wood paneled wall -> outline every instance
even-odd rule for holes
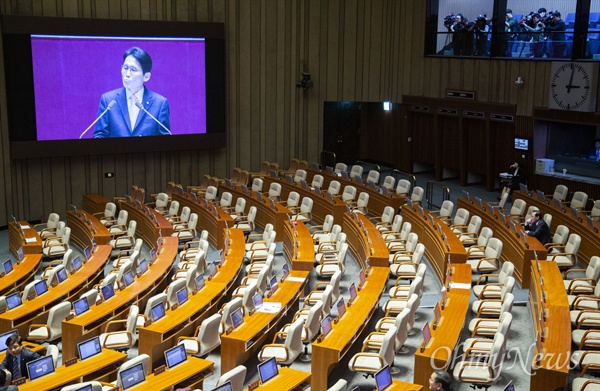
[[[0,226],[5,225],[10,214],[29,220],[45,219],[49,212],[56,211],[63,217],[68,203],[80,204],[84,193],[100,193],[108,197],[124,194],[132,183],[143,186],[148,194],[162,190],[169,179],[186,185],[198,183],[202,174],[207,172],[224,177],[236,166],[257,170],[262,160],[276,161],[285,168],[293,156],[317,161],[322,145],[323,101],[402,102],[402,95],[442,98],[446,88],[473,90],[481,102],[517,105],[517,115],[531,117],[534,106],[546,106],[549,63],[518,61],[423,58],[425,7],[425,0],[52,0],[0,0],[0,13],[9,15],[111,19],[225,22],[227,65],[227,107],[228,145],[226,149],[115,155],[97,155],[91,152],[89,156],[54,159],[10,160],[3,66],[0,62]],[[314,86],[305,96],[296,86],[303,71],[311,73]],[[515,86],[514,81],[519,74],[525,80],[524,86]],[[103,174],[108,171],[116,172],[115,178],[105,179]]]

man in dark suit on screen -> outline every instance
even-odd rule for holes
[[[121,71],[123,87],[103,94],[100,100],[97,116],[101,116],[95,127],[94,138],[151,136],[170,135],[170,113],[168,99],[148,89],[143,85],[151,78],[152,61],[150,55],[140,48],[132,47],[124,53]]]
[[[15,380],[24,377],[28,378],[27,367],[27,363],[42,357],[40,355],[22,346],[21,336],[13,335],[6,340],[7,349],[7,353],[5,358],[0,365],[0,369],[9,371],[12,376],[12,380]]]

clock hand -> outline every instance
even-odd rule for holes
[[[567,86],[567,93],[570,93],[570,91],[572,87],[572,83],[574,75],[574,68],[572,64],[571,65],[571,70],[572,70],[569,82]]]

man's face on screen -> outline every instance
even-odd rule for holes
[[[124,60],[121,70],[123,86],[128,89],[133,93],[135,93],[140,90],[143,86],[144,82],[148,81],[150,77],[150,73],[143,73],[141,66],[137,59],[130,55]]]

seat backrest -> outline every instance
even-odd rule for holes
[[[392,176],[386,176],[384,179],[382,186],[383,187],[387,188],[390,191],[394,189],[395,183],[395,178]]]
[[[222,316],[223,330],[226,330],[234,325],[231,322],[231,313],[237,309],[242,307],[242,303],[243,301],[241,297],[236,297],[230,301],[225,305],[223,309]]]
[[[549,228],[551,228],[552,219],[552,215],[550,213],[546,213],[543,215],[543,219],[545,223],[546,223]]]
[[[303,347],[302,340],[302,333],[304,324],[304,320],[300,318],[296,319],[289,328],[287,334],[284,344],[288,347],[290,352],[295,352],[297,357],[297,354],[301,352]]]
[[[317,301],[310,309],[305,321],[305,325],[307,332],[307,341],[311,341],[320,331],[320,323],[323,305],[322,301]]]
[[[340,162],[336,164],[334,169],[334,173],[338,174],[342,172],[343,171],[347,171],[347,165],[343,163]]]
[[[236,202],[234,210],[235,215],[236,214],[240,214],[244,213],[246,204],[246,202],[245,198],[241,197],[239,197]]]
[[[56,229],[60,220],[59,214],[55,213],[50,213],[46,224],[46,228],[55,229]],[[105,216],[106,214],[106,209],[108,208],[108,204],[111,204],[115,206],[115,211],[117,206],[113,203],[108,202],[106,207],[105,210]],[[112,217],[113,215],[114,217],[114,211],[113,213]]]
[[[506,281],[501,290],[501,294],[500,295],[502,301],[505,298],[508,293],[512,293],[514,287],[515,281],[514,277],[510,276],[506,278]]]
[[[280,184],[276,182],[272,182],[270,186],[268,196],[269,198],[273,198],[277,200],[278,200],[281,194],[281,188],[282,190],[281,184]]]
[[[136,334],[136,328],[137,320],[139,313],[139,308],[136,304],[132,304],[126,321],[126,329],[131,335],[135,336]]]
[[[588,198],[587,194],[581,191],[578,191],[574,193],[570,206],[575,208],[578,209],[584,209],[587,203]]]
[[[73,272],[73,261],[75,257],[75,254],[72,249],[68,249],[63,256],[62,264],[66,269],[69,274]]]
[[[177,201],[172,201],[170,205],[169,209],[167,213],[170,216],[174,216],[178,215],[179,211],[179,202]]]
[[[390,223],[393,221],[395,214],[395,210],[394,208],[390,206],[386,206],[382,214],[381,218],[381,222],[384,223]]]
[[[363,167],[359,165],[353,165],[351,169],[351,171],[349,175],[350,178],[361,177],[363,172]]]
[[[26,284],[23,290],[22,295],[22,302],[25,302],[30,294],[33,293],[35,294],[35,284],[41,280],[35,280],[28,283]]]
[[[405,179],[400,179],[402,180],[399,180],[397,185],[396,188],[396,192],[398,195],[402,195],[407,196],[410,194],[411,186],[411,182]]]
[[[477,241],[477,245],[480,246],[487,246],[488,241],[492,238],[493,234],[493,232],[491,228],[487,227],[483,227],[478,237]]]
[[[263,294],[267,291],[267,287],[270,277],[269,269],[270,269],[267,264],[267,267],[263,267],[261,268],[256,280],[256,289],[262,294]],[[272,261],[273,260],[269,259],[265,262],[271,264],[272,266]]]
[[[519,216],[523,216],[526,208],[526,202],[522,199],[516,199],[515,201],[514,199],[512,206],[510,210],[510,214],[513,215]]]
[[[467,232],[478,234],[481,227],[482,221],[481,217],[477,215],[472,215],[467,230]]]
[[[553,243],[559,243],[564,246],[569,236],[569,229],[567,226],[563,225],[559,225],[556,230],[554,234],[552,239]]]
[[[61,238],[61,242],[64,244],[69,245],[70,241],[71,229],[70,227],[66,227],[63,235]]]
[[[338,298],[340,293],[340,288],[341,274],[342,276],[341,270],[336,270],[338,271],[335,271],[331,278],[330,283],[332,287],[332,302],[336,302]]]
[[[169,199],[169,195],[166,193],[161,192],[161,193],[158,194],[156,198],[155,205],[158,208],[166,208],[166,207],[168,204]]]
[[[383,359],[385,365],[392,365],[394,360],[395,354],[395,349],[394,351],[396,336],[398,332],[395,325],[391,326],[385,334],[383,338],[382,344],[379,351],[379,354]]]
[[[105,205],[104,215],[105,217],[109,217],[113,218],[115,216],[117,208],[116,206],[117,205],[112,202],[107,202],[106,207]],[[168,196],[167,199],[168,201]]]
[[[317,187],[322,188],[324,182],[324,178],[322,175],[318,174],[314,175],[311,185],[311,187]]]
[[[202,272],[205,270],[206,266],[206,251],[199,249],[194,257],[194,264],[196,268],[197,273],[198,271]],[[202,243],[208,243],[204,241],[203,241]]]
[[[333,195],[338,195],[341,187],[340,181],[332,180],[329,184],[327,192],[331,193]]]
[[[295,171],[294,182],[297,183],[298,183],[303,180],[306,181],[307,176],[307,172],[305,170],[299,169]]]
[[[498,276],[498,282],[502,284],[504,284],[506,281],[508,277],[512,277],[514,273],[514,265],[513,263],[509,261],[505,261],[503,264]]]
[[[191,294],[196,288],[196,284],[195,280],[197,273],[197,266],[195,265],[191,265],[187,270],[185,276],[186,285],[188,292],[188,294]]]
[[[247,370],[246,366],[242,365],[239,365],[225,373],[221,375],[217,382],[217,386],[221,385],[229,381],[231,382],[231,390],[244,390],[244,381],[246,376]]]
[[[451,217],[454,208],[454,204],[453,202],[449,200],[445,200],[442,204],[439,212],[439,216],[442,217]]]
[[[408,300],[405,308],[408,308],[410,312],[409,313],[407,324],[407,332],[410,332],[414,326],[415,320],[415,314],[418,307],[419,299],[418,295],[414,294],[412,294],[409,298]]]
[[[302,201],[302,203],[300,207],[300,212],[312,212],[313,202],[312,198],[308,197],[304,197]]]
[[[402,215],[398,214],[396,215],[395,215],[392,222],[391,231],[396,232],[400,232],[402,226],[403,220]]]
[[[51,330],[50,335],[51,337],[60,336],[62,329],[62,322],[69,314],[72,308],[71,302],[67,301],[63,301],[50,309],[48,317],[47,324]]]
[[[503,245],[502,241],[500,239],[496,238],[491,238],[488,242],[486,247],[485,250],[485,257],[492,258],[500,258]]]
[[[323,312],[323,316],[327,316],[329,315],[332,302],[332,298],[333,290],[332,286],[328,285],[325,289],[322,295],[322,300],[323,306],[322,310]]]
[[[367,177],[367,183],[372,182],[376,185],[380,184],[379,183],[380,174],[378,171],[374,170],[370,170]]]
[[[163,306],[166,310],[167,300],[167,294],[163,292],[161,292],[149,298],[146,304],[144,315],[148,319],[152,317],[152,315],[151,310],[153,306],[159,303],[163,303]]]
[[[244,289],[244,293],[242,299],[242,304],[245,310],[246,315],[250,312],[255,310],[255,306],[254,303],[253,298],[257,291],[257,286],[256,282],[252,282]]]
[[[458,208],[457,211],[453,221],[453,225],[467,225],[470,215],[469,211],[464,208]]]
[[[179,290],[186,287],[186,283],[185,279],[177,279],[172,282],[168,285],[166,293],[167,295],[167,299],[171,308],[174,304],[178,304],[177,293]]]
[[[343,191],[342,198],[343,201],[352,201],[355,199],[356,195],[356,187],[355,187],[351,185],[346,185],[348,186],[345,186]]]
[[[565,253],[570,253],[577,254],[581,241],[581,237],[577,234],[570,234],[567,242],[565,246]]]
[[[347,381],[344,379],[339,379],[334,385],[327,389],[327,391],[347,391]]]
[[[412,226],[412,224],[411,223],[407,221],[402,224],[402,228],[399,234],[399,238],[402,240],[408,240],[408,238],[411,232]]]
[[[511,313],[509,312],[505,312],[500,315],[499,322],[499,326],[497,330],[497,332],[503,334],[506,338],[508,335],[508,333],[510,329],[513,317]]]
[[[191,214],[191,210],[188,206],[184,206],[182,209],[181,216],[180,214],[179,221],[183,223],[190,221],[189,220],[189,218]]]
[[[233,199],[233,197],[231,193],[229,192],[223,192],[221,195],[219,202],[219,206],[222,207],[230,207],[232,203]]]
[[[60,264],[56,266],[51,268],[48,272],[47,277],[46,275],[47,284],[50,285],[55,284],[53,283],[58,283],[58,272],[66,267],[63,266],[65,265]]]
[[[414,264],[419,264],[419,269],[421,266],[421,262],[424,252],[425,248],[424,244],[420,243],[419,242],[416,246],[411,258],[411,262],[416,263]]]
[[[247,218],[248,221],[252,223],[254,222],[256,216],[257,210],[256,206],[251,206],[248,213]]]
[[[595,218],[600,217],[600,199],[596,200],[595,200],[592,208],[590,212],[590,216],[593,218]]]
[[[118,370],[117,377],[117,381],[116,386],[122,388],[121,378],[120,373],[130,368],[131,368],[140,363],[142,363],[143,368],[145,373],[148,373],[148,369],[150,361],[149,355],[145,354],[141,354],[127,361],[120,366]]]
[[[46,356],[51,356],[55,367],[57,366],[57,364],[59,353],[59,348],[55,345],[54,345],[51,344],[46,347]]]
[[[368,206],[369,198],[369,194],[365,192],[361,192],[359,195],[357,202],[357,207],[360,208],[365,208]]]
[[[298,206],[300,201],[300,194],[297,192],[293,191],[288,194],[287,203],[287,207],[289,208]]]
[[[600,256],[592,256],[589,263],[588,267],[586,268],[585,275],[586,278],[590,278],[595,281],[597,282],[599,277],[600,277]]]
[[[202,352],[207,352],[213,349],[220,344],[219,326],[221,321],[221,314],[216,313],[204,320],[202,322],[198,332],[197,337],[200,342]]]
[[[321,229],[326,232],[330,232],[333,226],[334,220],[334,219],[333,215],[328,214],[325,218]]]
[[[409,251],[413,252],[415,250],[416,246],[418,243],[418,235],[415,233],[411,232],[408,236],[408,238],[405,247],[406,250]]]
[[[408,338],[408,331],[407,329],[408,319],[410,315],[410,311],[408,308],[404,308],[396,317],[395,326],[397,330],[395,343],[394,350],[397,351],[402,347]]]
[[[254,178],[252,184],[251,190],[255,192],[262,192],[263,184],[263,180],[260,178]]]
[[[505,296],[501,306],[501,310],[500,313],[502,314],[506,312],[511,312],[514,302],[514,295],[510,292],[505,295]]]
[[[205,197],[206,200],[211,201],[215,201],[217,197],[218,191],[217,187],[213,186],[208,186],[206,190]]]
[[[125,226],[127,224],[128,216],[128,212],[125,210],[120,210],[118,215],[116,224],[119,225]],[[178,206],[179,204],[177,203],[176,205]]]
[[[135,220],[130,220],[127,231],[127,236],[134,237],[135,235],[137,223]]]
[[[198,215],[195,213],[191,213],[187,226],[188,229],[191,230],[195,230],[197,225],[198,219]],[[194,233],[195,232],[191,233],[194,234]]]
[[[413,192],[411,196],[411,200],[414,202],[420,202],[423,200],[424,190],[422,187],[418,186],[416,186],[413,190]]]

